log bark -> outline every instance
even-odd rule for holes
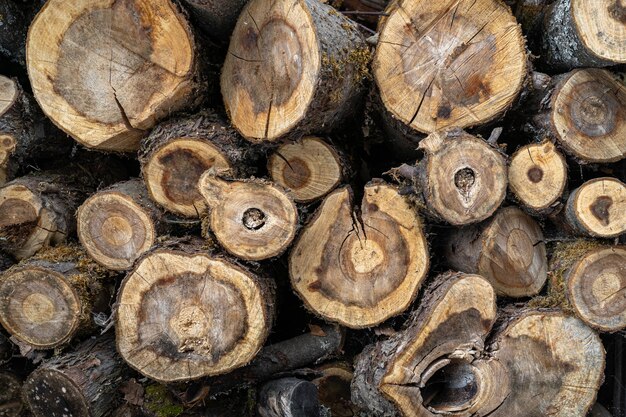
[[[107,310],[112,292],[105,271],[92,262],[81,248],[74,246],[62,246],[44,251],[4,272],[0,278],[0,324],[18,341],[35,349],[50,349],[64,346],[76,336],[95,329],[93,315]]]
[[[324,365],[316,370],[323,375],[311,381],[317,386],[319,399],[320,403],[330,411],[331,416],[336,417],[352,417],[358,415],[358,407],[351,400],[350,386],[353,376],[353,370],[349,365],[342,363]]]
[[[195,115],[178,118],[158,125],[142,143],[139,156],[142,167],[142,175],[152,199],[161,206],[170,212],[187,217],[197,218],[206,213],[206,206],[197,186],[201,174],[210,169],[235,178],[242,178],[255,174],[255,167],[260,156],[257,150],[245,144],[244,140],[218,115],[210,111],[204,111]]]
[[[351,114],[361,95],[362,83],[368,73],[369,50],[355,23],[343,16],[333,8],[318,1],[308,0],[292,0],[281,2],[273,2],[269,0],[252,0],[246,5],[234,30],[222,72],[221,87],[225,106],[235,128],[247,139],[253,142],[274,141],[286,136],[294,138],[313,133],[322,134],[337,126]]]
[[[446,414],[468,417],[475,415],[494,416],[583,416],[592,405],[602,380],[605,353],[599,337],[579,320],[557,311],[521,310],[512,315],[504,314],[491,337],[491,344],[485,343],[496,319],[495,292],[481,276],[449,273],[436,280],[428,291],[419,309],[412,315],[408,327],[387,340],[368,347],[358,358],[352,388],[353,402],[367,406],[366,416],[434,416]]]
[[[353,206],[352,192],[349,187],[340,188],[326,197],[314,216],[301,233],[290,254],[289,267],[292,286],[307,308],[327,320],[338,322],[350,328],[370,327],[404,311],[414,300],[418,290],[427,273],[429,264],[428,248],[422,228],[422,222],[406,199],[399,194],[397,189],[379,180],[366,185],[360,209]]]
[[[115,323],[118,351],[129,365],[149,378],[162,382],[185,381],[229,372],[250,362],[262,346],[271,328],[273,317],[273,290],[270,282],[226,259],[208,254],[206,249],[195,243],[169,245],[145,254],[123,281],[118,294]]]
[[[418,0],[391,3],[387,10],[388,16],[380,23],[378,43],[373,61],[373,73],[384,107],[400,130],[408,128],[423,133],[429,133],[448,127],[462,128],[484,124],[500,116],[516,99],[527,77],[528,68],[524,38],[509,8],[501,2],[493,0],[463,0],[459,2],[430,2]]]
[[[60,0],[54,0],[46,3],[31,24],[27,42],[27,61],[30,79],[35,97],[48,117],[64,131],[85,146],[110,151],[132,152],[138,149],[139,141],[156,122],[174,111],[194,106],[206,88],[206,82],[201,77],[195,41],[189,26],[175,5],[168,0],[132,2],[114,2],[97,6],[87,0],[70,3]]]
[[[113,338],[106,336],[96,339],[90,339],[78,346],[74,351],[56,356],[44,363],[28,377],[23,387],[22,393],[26,403],[35,417],[64,416],[79,416],[102,417],[109,415],[119,403],[119,394],[118,389],[125,378],[126,370],[121,359],[116,353]]]
[[[512,156],[509,169],[509,186],[516,200],[520,202],[522,207],[534,215],[542,216],[558,212],[561,207],[561,199],[567,185],[568,167],[564,157],[550,140],[546,139],[539,143],[534,143],[520,147]]]
[[[567,201],[565,212],[565,217],[568,224],[576,233],[594,237],[609,238],[616,237],[626,232],[626,185],[616,178],[608,177],[603,177],[587,181],[578,188],[572,191]]]
[[[243,8],[248,0],[184,0],[184,3],[194,17],[198,27],[214,39],[225,41],[229,40],[238,18]]]
[[[2,388],[0,391],[0,417],[20,417],[23,408],[23,404],[21,394],[22,381],[18,377],[13,374],[8,372],[0,371],[0,387]]]
[[[319,417],[321,414],[317,388],[312,382],[290,377],[271,381],[265,384],[260,390],[258,396],[257,411],[260,417]]]
[[[0,5],[0,55],[9,61],[25,68],[25,52],[26,36],[28,25],[28,21],[24,12],[18,5],[11,1],[3,1]]]
[[[603,0],[592,3],[581,0],[557,0],[549,6],[545,13],[543,20],[541,59],[548,65],[558,70],[568,70],[579,67],[604,67],[626,62],[626,6],[619,0]]]
[[[77,210],[77,234],[82,245],[90,256],[101,265],[111,270],[122,271],[131,268],[137,259],[155,245],[157,237],[167,229],[163,218],[164,214],[150,199],[144,183],[139,179],[132,179],[124,182],[118,183],[91,196]]]
[[[267,181],[256,179],[241,181],[224,180],[210,171],[201,176],[198,187],[209,209],[208,221],[210,229],[222,247],[229,253],[241,259],[255,261],[267,259],[281,255],[291,244],[295,236],[299,220],[295,204],[283,189]]]
[[[547,256],[542,230],[535,220],[516,207],[507,207],[500,210],[489,220],[480,224],[454,230],[449,234],[446,244],[444,257],[449,266],[463,272],[479,274],[489,280],[499,295],[510,297],[525,297],[538,294],[547,280]]]
[[[312,136],[307,136],[296,142],[281,145],[268,159],[268,171],[272,181],[286,189],[295,202],[302,203],[310,203],[320,199],[338,186],[341,182],[349,177],[349,169],[345,161],[337,150],[320,138]]]

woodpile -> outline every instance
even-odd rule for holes
[[[626,3],[620,0],[0,0],[0,417],[254,417],[510,417],[626,416],[625,373],[626,283]]]

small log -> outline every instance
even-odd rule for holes
[[[227,41],[230,37],[241,12],[248,0],[184,0],[184,3],[192,14],[198,27],[212,37],[212,38]]]
[[[516,199],[532,214],[539,215],[548,215],[555,211],[560,205],[560,200],[564,192],[567,183],[568,167],[564,157],[556,148],[552,142],[547,139],[539,143],[534,143],[520,147],[512,156],[509,169],[509,186]]]
[[[63,0],[51,0],[44,5],[30,26],[27,44],[27,64],[34,95],[46,115],[64,131],[85,146],[110,151],[131,152],[138,149],[139,141],[156,122],[174,111],[194,106],[206,86],[199,74],[199,66],[194,39],[186,20],[171,0],[158,0],[147,2],[122,1],[97,5],[88,0],[79,0],[69,3]]]
[[[427,273],[429,264],[428,247],[419,217],[406,199],[398,193],[397,189],[379,180],[366,185],[360,209],[353,206],[352,192],[349,187],[340,188],[327,196],[314,216],[301,233],[290,255],[289,267],[292,286],[310,310],[327,320],[338,322],[350,328],[370,327],[404,311],[414,300],[418,290]]]
[[[547,280],[547,256],[542,230],[535,220],[516,207],[501,208],[490,220],[483,223],[452,231],[446,244],[445,258],[449,266],[460,271],[479,274],[489,280],[499,295],[510,297],[525,297],[535,295],[541,290]]]
[[[152,199],[161,206],[170,212],[187,217],[199,217],[206,212],[206,206],[197,186],[201,174],[210,169],[236,178],[247,177],[255,173],[253,168],[259,155],[245,143],[233,129],[214,112],[204,111],[198,114],[168,121],[158,125],[142,143],[139,155],[142,168],[142,175]]]
[[[506,196],[507,182],[507,171],[506,162],[502,154],[483,140],[456,129],[431,134],[419,143],[419,149],[424,150],[424,157],[416,166],[411,179],[427,214],[432,218],[458,226],[479,222],[488,218],[497,210]]]
[[[206,249],[195,243],[165,247],[146,253],[123,281],[118,294],[115,323],[118,351],[130,366],[152,379],[163,382],[185,381],[229,372],[246,364],[258,353],[270,330],[273,316],[273,292],[269,281],[260,279],[250,271],[219,257],[208,255]]]
[[[26,403],[35,417],[66,416],[76,417],[80,416],[101,417],[110,415],[119,403],[119,388],[125,377],[126,370],[120,357],[116,353],[113,338],[105,336],[98,339],[90,339],[78,346],[75,350],[55,357],[44,363],[28,377],[22,389],[22,393]]]
[[[35,349],[51,349],[65,345],[78,335],[95,328],[93,314],[107,310],[111,293],[109,286],[106,284],[107,276],[104,270],[91,261],[81,248],[74,246],[62,246],[44,251],[4,272],[0,277],[0,324],[17,340]]]
[[[358,415],[358,407],[351,402],[351,397],[350,386],[353,376],[353,370],[346,364],[339,363],[324,365],[315,370],[323,375],[311,381],[317,386],[320,404],[329,409],[332,417],[352,417]]]
[[[268,170],[272,181],[286,189],[295,202],[302,203],[310,203],[320,199],[334,189],[340,182],[348,177],[346,164],[338,152],[331,146],[319,137],[307,136],[296,142],[281,145],[268,159]]]
[[[208,171],[200,177],[198,187],[210,210],[208,220],[211,231],[227,252],[241,259],[258,261],[278,256],[288,248],[293,240],[298,226],[298,214],[295,204],[283,189],[263,180],[253,180],[237,181],[225,180],[215,176],[213,172]]]
[[[245,138],[253,142],[274,141],[286,136],[297,137],[313,133],[322,134],[337,126],[352,114],[361,94],[362,82],[368,73],[369,50],[355,23],[342,15],[330,6],[315,0],[289,0],[278,2],[270,0],[252,0],[245,7],[234,30],[222,72],[221,87],[224,104],[234,126]]]
[[[25,51],[26,37],[28,25],[28,20],[22,8],[12,1],[4,1],[0,3],[0,56],[15,64],[25,67]]]
[[[13,374],[8,372],[0,371],[0,397],[0,417],[20,417],[23,407],[21,395],[22,382]]]
[[[508,6],[497,0],[463,0],[456,2],[426,2],[418,0],[392,1],[387,10],[388,16],[381,22],[377,46],[373,61],[373,74],[385,109],[395,121],[397,130],[414,130],[425,134],[451,126],[462,128],[480,125],[495,119],[511,106],[521,90],[527,76],[528,68],[524,37]]]
[[[320,417],[320,405],[316,386],[312,382],[290,377],[267,382],[261,389],[258,395],[257,411],[260,417]]]
[[[144,183],[138,179],[133,179],[114,185],[91,196],[77,210],[77,233],[80,241],[87,252],[96,262],[111,270],[122,271],[131,268],[135,261],[155,244],[157,236],[163,232],[165,228],[163,213],[150,199]]]
[[[596,237],[609,238],[616,237],[626,232],[626,185],[616,178],[604,177],[587,181],[578,188],[571,192],[566,204],[565,217],[567,222],[576,233]]]
[[[541,56],[542,61],[558,70],[567,70],[578,67],[604,67],[626,62],[626,7],[621,0],[601,0],[590,2],[583,0],[557,0],[549,6],[543,19]]]

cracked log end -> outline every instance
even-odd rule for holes
[[[626,86],[617,80],[610,72],[599,69],[574,70],[567,74],[558,82],[552,95],[551,125],[556,138],[566,151],[582,161],[604,163],[617,161],[626,157]]]
[[[298,213],[295,205],[285,191],[270,183],[259,180],[231,181],[218,178],[209,171],[202,175],[198,187],[210,210],[209,217],[210,229],[224,249],[234,256],[247,260],[259,260],[268,259],[279,255],[285,251],[294,238],[298,223]]]
[[[524,146],[517,150],[511,160],[509,170],[509,186],[516,197],[525,207],[534,212],[545,212],[562,197],[567,181],[567,165],[564,158],[551,141],[546,140],[542,142]]]
[[[504,157],[483,140],[464,132],[454,131],[434,133],[421,141],[419,146],[426,151],[425,159],[418,164],[422,172],[420,173],[421,187],[427,206],[438,217],[453,225],[462,225],[479,222],[488,218],[496,211],[506,196],[507,178],[507,169]]]
[[[565,214],[567,222],[576,231],[590,236],[608,238],[615,237],[626,232],[626,185],[617,179],[609,176],[588,181],[571,193],[567,202]]]
[[[274,141],[296,130],[304,134],[325,132],[342,119],[360,89],[360,83],[364,75],[360,73],[366,65],[369,58],[366,45],[355,24],[331,7],[315,0],[287,0],[278,2],[269,0],[251,0],[241,14],[233,33],[222,72],[221,89],[226,109],[235,128],[250,141]]]
[[[341,188],[327,196],[314,217],[302,232],[290,255],[289,266],[292,285],[307,307],[324,318],[354,328],[361,328],[375,325],[405,310],[414,299],[421,284],[427,273],[429,263],[428,248],[422,229],[422,224],[415,211],[393,186],[380,182],[366,185],[359,213],[355,213],[350,188]]]
[[[268,171],[273,181],[286,189],[296,202],[305,203],[311,202],[321,198],[333,189],[341,182],[343,175],[343,166],[339,156],[333,148],[318,137],[305,137],[301,141],[280,146],[268,161]]]
[[[116,322],[117,349],[129,365],[146,376],[162,382],[185,381],[207,376],[227,373],[248,363],[257,353],[263,344],[269,332],[272,319],[272,295],[266,283],[247,271],[222,259],[209,256],[200,247],[185,251],[159,250],[146,254],[124,280],[119,292]]]
[[[197,87],[196,79],[195,45],[189,28],[183,17],[169,0],[144,1],[140,2],[127,0],[101,3],[97,5],[90,1],[81,0],[70,3],[60,0],[52,0],[45,4],[30,27],[27,43],[27,61],[30,79],[35,97],[48,117],[73,138],[88,147],[106,150],[131,152],[138,148],[140,138],[161,118],[173,111],[189,105]]]
[[[479,125],[496,118],[511,105],[521,89],[527,74],[527,60],[522,32],[507,6],[497,0],[469,0],[447,1],[412,0],[393,3],[388,10],[389,15],[383,22],[373,64],[373,72],[384,106],[400,122],[420,132],[430,133],[448,126],[465,127]]]
[[[157,235],[156,225],[161,219],[161,213],[150,200],[142,180],[135,179],[117,184],[93,195],[77,210],[77,231],[79,239],[85,249],[94,260],[108,269],[121,271],[129,269],[137,259],[154,245]]]

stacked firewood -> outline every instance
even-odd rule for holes
[[[620,0],[393,0],[149,0],[0,0],[0,416],[389,416],[581,416],[606,413],[597,399],[618,413],[623,399],[604,385],[607,340],[626,327],[626,151],[626,5]]]

